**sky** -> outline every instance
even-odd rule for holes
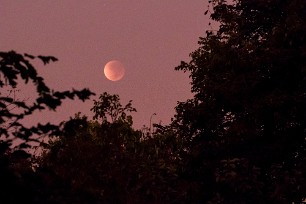
[[[198,47],[198,38],[203,36],[207,28],[209,19],[203,14],[207,8],[206,0],[92,0],[88,1],[80,0],[0,0],[0,51],[14,50],[20,53],[28,53],[34,55],[51,55],[57,57],[59,61],[45,66],[41,63],[33,62],[39,73],[45,78],[45,82],[53,89],[59,90],[88,88],[98,95],[83,103],[79,101],[67,101],[55,112],[44,112],[32,116],[31,121],[48,122],[60,122],[79,112],[86,115],[91,119],[92,115],[90,109],[93,105],[93,100],[98,98],[101,93],[106,92],[119,95],[123,106],[131,99],[133,106],[137,109],[137,113],[133,113],[134,127],[140,129],[144,125],[149,127],[151,117],[152,123],[168,124],[174,115],[177,102],[192,98],[190,80],[187,73],[175,71],[174,68],[179,65],[181,61],[190,61],[189,54]],[[104,65],[111,60],[119,60],[125,67],[125,75],[122,80],[114,82],[107,79],[103,72]],[[35,98],[29,90],[16,94],[21,97]]]

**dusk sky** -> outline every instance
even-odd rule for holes
[[[106,91],[111,94],[119,94],[122,104],[126,104],[129,100],[133,100],[133,106],[137,109],[137,113],[133,114],[135,128],[140,128],[144,125],[149,126],[150,116],[154,113],[158,114],[152,118],[152,123],[168,124],[175,113],[174,108],[178,101],[184,101],[192,96],[190,89],[190,80],[187,73],[174,71],[175,67],[179,65],[181,60],[189,60],[189,53],[193,51],[198,47],[197,42],[200,36],[204,36],[208,23],[208,17],[204,15],[207,5],[206,1],[200,0],[107,0],[26,0],[0,0],[0,51],[14,50],[20,53],[27,53],[35,55],[51,55],[57,57],[60,61],[44,66],[40,63],[34,63],[40,73],[51,88],[59,90],[89,88],[97,94],[93,99],[97,99],[100,94]],[[75,101],[67,101],[54,113],[37,114],[32,118],[41,122],[59,122],[67,119],[79,111],[91,118],[90,109],[94,103],[90,100],[84,103]],[[115,82],[106,79],[103,72],[104,65],[111,60],[119,60],[125,67],[125,75],[122,80]],[[31,98],[30,93],[25,94]]]

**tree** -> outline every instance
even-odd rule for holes
[[[190,63],[183,62],[175,69],[189,72],[192,80],[192,92],[196,95],[193,99],[178,104],[175,119],[172,124],[186,141],[187,147],[190,151],[190,158],[186,169],[186,178],[191,181],[194,177],[201,180],[202,184],[197,187],[200,193],[196,193],[192,198],[214,203],[283,203],[300,202],[306,194],[305,177],[306,168],[305,164],[306,96],[305,60],[306,42],[305,36],[306,28],[306,3],[302,0],[285,1],[275,0],[267,1],[259,0],[251,1],[243,0],[227,1],[211,0],[212,8],[210,17],[220,25],[217,31],[206,31],[206,37],[200,38],[198,49],[191,54],[191,59]]]
[[[31,63],[31,61],[38,58],[45,64],[52,62],[57,61],[57,58],[50,56],[34,56],[27,54],[20,54],[13,51],[8,52],[0,52],[0,137],[0,176],[1,174],[0,197],[1,201],[10,203],[13,202],[21,202],[32,193],[26,191],[25,186],[30,187],[30,182],[24,183],[22,182],[30,177],[22,177],[28,173],[32,176],[31,169],[31,164],[27,159],[30,155],[24,150],[31,146],[27,143],[30,141],[40,142],[40,136],[45,135],[50,135],[59,134],[60,130],[59,125],[49,124],[38,124],[32,127],[27,127],[22,124],[21,120],[31,115],[36,111],[40,111],[46,109],[54,110],[61,105],[62,101],[67,98],[72,99],[77,98],[83,101],[87,99],[94,94],[89,89],[66,91],[56,91],[51,89],[44,83],[44,79],[39,75]],[[4,88],[13,90],[16,86],[29,86],[33,84],[36,89],[37,97],[33,103],[27,101],[15,99],[12,95],[7,95],[3,92]],[[10,148],[14,139],[20,138],[23,141],[14,150]],[[17,171],[16,166],[24,164],[23,171]],[[20,197],[13,194],[20,193]],[[27,200],[30,202],[35,200]]]
[[[137,111],[132,107],[131,100],[127,105],[121,106],[119,95],[112,95],[105,92],[99,96],[99,100],[94,102],[94,106],[91,110],[95,113],[94,120],[88,122],[87,117],[78,115],[64,123],[63,132],[59,139],[50,144],[50,148],[46,152],[38,161],[39,165],[36,172],[47,172],[48,177],[55,180],[58,179],[63,183],[67,184],[66,191],[71,193],[66,195],[62,191],[56,202],[68,202],[66,201],[76,202],[82,200],[90,200],[91,202],[108,203],[158,203],[163,202],[172,203],[178,202],[176,194],[179,157],[177,153],[180,147],[176,139],[167,128],[159,127],[152,137],[143,137],[142,133],[132,128],[132,117],[127,114],[131,111]],[[70,195],[79,195],[75,197]]]
[[[99,101],[94,100],[94,105],[91,111],[93,111],[94,115],[93,119],[100,120],[104,123],[109,123],[109,118],[113,123],[116,122],[126,122],[131,125],[132,125],[132,118],[129,114],[128,116],[127,113],[136,112],[136,109],[132,107],[132,100],[129,101],[123,108],[121,104],[120,105],[120,100],[119,95],[111,95],[106,92],[105,92],[99,96]]]
[[[52,62],[57,61],[57,58],[50,56],[37,56],[37,57],[27,54],[22,55],[12,51],[8,52],[0,52],[0,88],[6,87],[13,89],[22,82],[26,85],[28,85],[30,81],[35,87],[38,96],[33,104],[28,104],[24,101],[14,100],[13,96],[5,96],[1,93],[0,104],[0,136],[4,136],[9,137],[11,128],[15,130],[10,134],[21,139],[28,141],[33,134],[37,134],[39,135],[49,133],[58,130],[58,126],[47,123],[46,125],[39,124],[35,127],[27,128],[20,123],[20,120],[32,114],[38,110],[40,111],[46,109],[54,110],[61,105],[62,101],[67,98],[73,99],[76,97],[83,101],[89,98],[93,93],[86,89],[80,91],[76,90],[70,91],[63,91],[61,92],[52,90],[44,83],[44,79],[38,75],[35,69],[29,61],[36,58],[40,59],[45,64]],[[5,127],[1,126],[9,120],[11,121],[9,125]],[[12,110],[9,105],[14,106]],[[9,139],[7,142],[10,143]]]
[[[88,120],[86,116],[81,116],[78,114],[73,118],[63,124],[62,133],[57,140],[51,142],[49,148],[41,158],[38,158],[39,163],[38,172],[49,172],[47,173],[55,176],[50,179],[58,179],[63,183],[67,183],[66,191],[72,193],[66,195],[63,191],[56,202],[69,202],[67,201],[77,202],[84,200],[95,202],[109,203],[116,202],[114,203],[123,202],[127,196],[127,188],[129,177],[124,177],[129,175],[128,170],[130,163],[128,152],[133,151],[140,139],[141,133],[132,129],[132,118],[128,113],[137,110],[131,106],[131,100],[126,106],[122,107],[119,96],[117,95],[111,95],[106,92],[100,95],[99,100],[95,100],[93,108],[91,109],[94,113],[94,120]],[[70,195],[81,195],[76,197]]]

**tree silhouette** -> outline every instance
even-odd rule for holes
[[[132,107],[132,100],[130,100],[123,108],[121,104],[119,96],[115,94],[115,95],[108,94],[107,92],[103,92],[105,93],[101,94],[98,101],[94,100],[94,105],[91,110],[94,114],[94,115],[93,119],[100,120],[104,123],[109,123],[109,119],[112,123],[117,122],[126,122],[131,125],[132,125],[132,119],[130,115],[127,115],[127,113],[136,112],[136,109]]]
[[[27,128],[20,123],[21,120],[37,111],[40,111],[46,109],[54,110],[61,105],[62,101],[67,98],[72,99],[76,97],[83,101],[89,98],[90,95],[94,94],[87,89],[68,91],[63,91],[61,92],[52,90],[44,83],[44,79],[37,74],[36,70],[30,62],[30,60],[34,60],[36,57],[28,54],[19,54],[13,51],[8,52],[0,52],[0,88],[6,87],[12,89],[23,82],[26,85],[31,85],[30,82],[34,85],[38,96],[32,104],[27,104],[27,101],[14,100],[13,96],[1,94],[0,99],[0,136],[8,137],[12,135],[15,137],[22,139],[26,142],[33,139],[30,137],[34,134],[38,135],[50,133],[58,130],[58,125],[47,124],[43,125],[39,124],[35,127]],[[44,65],[58,60],[55,57],[49,56],[38,56],[38,58],[43,61]],[[9,125],[3,126],[7,121],[11,121]],[[11,143],[11,140],[6,140],[7,145]],[[13,132],[9,131],[14,128]],[[15,110],[13,110],[12,105]]]
[[[233,2],[212,0],[212,9],[210,17],[220,25],[218,32],[207,31],[206,37],[200,38],[198,49],[191,54],[191,62],[183,62],[175,69],[189,72],[192,80],[192,91],[195,95],[194,99],[178,104],[176,116],[173,125],[186,140],[191,157],[186,170],[186,176],[191,182],[194,178],[202,180],[197,194],[194,190],[193,198],[213,203],[284,203],[299,202],[306,195],[305,176],[306,169],[305,162],[306,99],[305,62],[306,41],[305,37],[306,29],[306,2],[301,0],[285,1],[274,0],[270,1],[257,0],[255,1],[237,0]]]
[[[64,123],[63,133],[56,142],[50,143],[50,147],[46,153],[39,159],[39,166],[36,172],[48,172],[46,177],[56,178],[69,186],[65,190],[71,194],[62,193],[58,198],[57,202],[66,202],[72,199],[75,203],[80,199],[102,203],[145,203],[164,202],[171,203],[177,199],[175,190],[177,181],[178,159],[177,152],[179,148],[171,132],[161,128],[161,132],[155,132],[153,137],[142,138],[142,133],[132,128],[132,117],[127,115],[131,110],[135,110],[130,101],[127,105],[121,106],[119,95],[113,95],[106,93],[101,94],[99,100],[94,102],[92,111],[102,117],[95,116],[96,120],[88,121],[87,117],[78,115]],[[107,115],[115,113],[116,119],[107,122]],[[76,198],[70,196],[76,194]]]
[[[89,89],[66,91],[56,91],[51,89],[44,83],[44,79],[39,75],[31,63],[36,58],[42,60],[44,64],[58,60],[54,57],[50,56],[34,56],[27,54],[20,54],[13,51],[7,52],[0,52],[0,141],[0,177],[1,181],[0,190],[0,196],[1,202],[10,203],[29,201],[34,203],[35,196],[30,189],[37,187],[32,185],[36,182],[37,177],[35,177],[31,168],[31,163],[27,159],[30,155],[25,150],[30,147],[28,143],[30,141],[40,142],[40,136],[47,135],[59,134],[60,130],[59,125],[49,124],[38,124],[31,127],[27,127],[22,124],[21,120],[30,116],[36,111],[40,111],[46,109],[54,110],[61,105],[62,101],[67,98],[72,99],[77,98],[83,101],[87,99],[94,94]],[[32,84],[36,89],[37,97],[32,104],[25,100],[16,99],[12,94],[5,95],[4,88],[11,90],[18,86],[31,86]],[[23,140],[14,150],[10,148],[13,141],[17,138]],[[30,182],[32,177],[33,183]],[[21,196],[14,195],[18,194]]]

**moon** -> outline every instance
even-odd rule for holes
[[[107,63],[104,68],[104,74],[106,77],[108,79],[112,81],[117,81],[122,79],[125,73],[125,69],[123,64],[120,61],[116,60],[112,60]]]

